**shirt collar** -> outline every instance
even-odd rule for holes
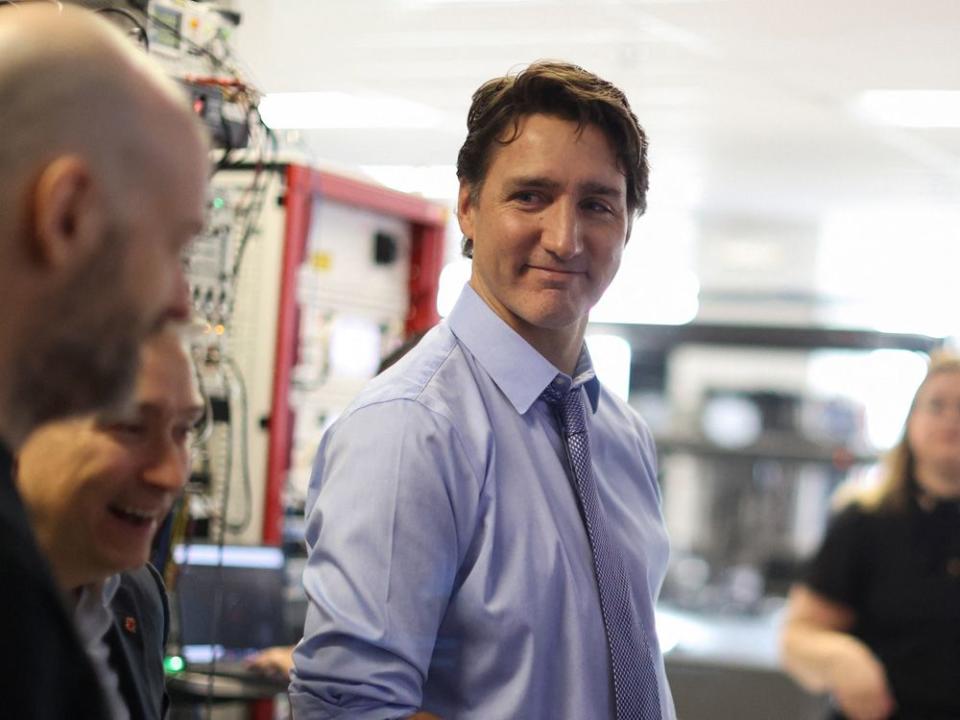
[[[120,574],[112,576],[101,582],[83,586],[80,591],[73,614],[77,629],[84,640],[84,644],[88,646],[99,641],[109,628],[112,621],[110,606],[120,584]]]
[[[564,375],[499,317],[467,283],[447,319],[448,325],[455,336],[473,355],[518,412],[523,415],[532,407],[543,391],[559,375]],[[599,383],[594,372],[589,354],[584,344],[573,378],[566,376],[572,387],[584,385],[594,413],[599,399]]]
[[[596,412],[599,402],[600,384],[592,364],[592,360],[586,345],[584,342],[574,373],[572,380],[572,387],[578,387],[583,386],[587,394],[591,406],[592,412]]]

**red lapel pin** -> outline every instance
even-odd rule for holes
[[[131,616],[126,616],[124,622],[124,626],[127,632],[132,633],[136,633],[137,629],[137,622],[135,618]]]

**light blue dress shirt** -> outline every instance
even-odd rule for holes
[[[309,601],[304,637],[296,649],[290,698],[296,718],[375,720],[404,717],[420,709],[451,719],[502,720],[592,720],[612,717],[611,672],[589,545],[571,486],[556,418],[539,395],[559,371],[498,317],[468,286],[450,315],[395,366],[373,380],[323,436],[314,468],[307,505],[308,562],[303,577]],[[587,418],[595,476],[612,537],[621,546],[641,620],[653,633],[653,607],[667,567],[668,549],[656,482],[654,445],[648,429],[634,411],[599,385],[585,351],[571,384],[583,386],[593,410]],[[665,720],[675,717],[660,651],[655,639],[652,646]]]

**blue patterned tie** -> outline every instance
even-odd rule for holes
[[[562,430],[572,476],[571,480],[589,541],[599,593],[602,616],[611,662],[616,720],[661,720],[657,678],[647,637],[633,606],[628,579],[620,551],[611,540],[604,518],[593,473],[581,389],[566,390],[566,383],[558,376],[558,380],[548,386],[541,395],[557,414]]]

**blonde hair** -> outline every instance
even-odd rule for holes
[[[926,375],[914,394],[900,440],[884,457],[881,481],[875,486],[856,495],[853,500],[866,509],[873,511],[889,510],[894,512],[905,510],[914,491],[914,454],[909,442],[908,429],[912,416],[915,411],[919,394],[932,377],[948,373],[960,373],[960,356],[943,351],[931,355]]]

